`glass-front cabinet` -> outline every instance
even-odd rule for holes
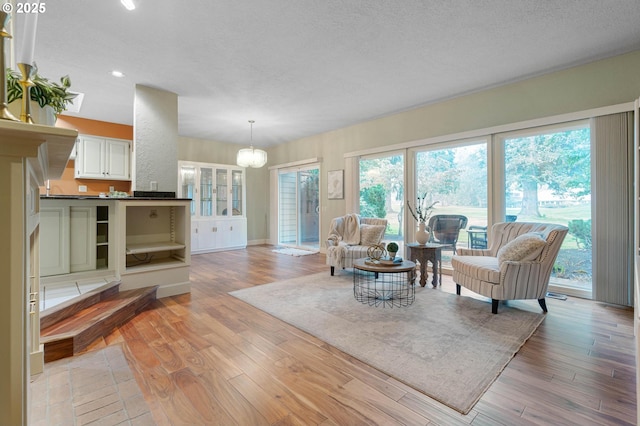
[[[216,168],[216,214],[219,216],[228,216],[228,199],[227,195],[228,181],[228,169]]]
[[[212,206],[213,200],[214,189],[213,188],[213,173],[212,168],[208,167],[200,167],[200,215],[206,217],[212,216],[213,212]]]
[[[196,215],[196,168],[195,166],[186,165],[182,165],[179,169],[179,174],[180,186],[179,184],[180,196],[182,198],[189,198],[192,200],[190,206],[190,213],[192,217]]]
[[[244,171],[238,170],[231,170],[231,174],[232,178],[231,180],[232,184],[231,192],[232,214],[234,216],[242,216],[244,211],[243,207],[244,205],[243,199],[244,197],[243,183],[244,181]]]
[[[183,161],[179,161],[179,198],[191,198],[192,234],[192,253],[197,253],[246,247],[247,241],[245,207],[246,203],[245,184],[245,168],[229,165]]]

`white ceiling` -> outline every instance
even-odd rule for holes
[[[630,51],[640,49],[640,2],[636,0],[217,0],[134,0],[138,7],[130,13],[116,0],[52,0],[45,2],[47,11],[39,16],[35,58],[42,75],[53,79],[69,73],[73,90],[86,93],[80,113],[68,115],[133,125],[134,87],[138,83],[178,94],[180,135],[248,145],[250,119],[254,119],[253,144],[262,147],[317,134],[430,103]],[[109,75],[114,68],[126,74],[122,80]]]

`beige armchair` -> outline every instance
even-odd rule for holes
[[[387,225],[387,220],[378,218],[361,218],[355,214],[350,214],[332,219],[329,235],[325,243],[327,248],[326,259],[326,264],[331,266],[331,274],[333,277],[336,267],[343,269],[353,267],[353,262],[358,259],[367,257],[367,250],[371,245],[380,244],[384,236]]]
[[[474,249],[458,248],[458,254],[452,258],[453,276],[458,296],[462,286],[481,295],[492,299],[492,313],[496,314],[500,300],[537,299],[543,311],[547,312],[545,298],[552,269],[563,241],[568,231],[567,227],[561,225],[542,223],[506,222],[493,225],[490,239],[491,243],[488,249]]]

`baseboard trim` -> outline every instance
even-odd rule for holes
[[[164,285],[158,288],[157,293],[157,298],[161,298],[183,294],[191,292],[191,286],[190,282],[185,282],[181,283],[177,283],[168,285]]]

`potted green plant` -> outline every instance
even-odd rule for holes
[[[45,108],[50,107],[56,116],[66,110],[68,106],[78,94],[70,92],[71,81],[68,75],[61,78],[59,83],[50,80],[36,73],[32,80],[34,84],[30,90],[30,99],[38,104],[39,108]],[[20,83],[21,75],[16,71],[9,68],[7,71],[7,100],[8,105],[17,100],[19,105],[22,98],[23,87]]]
[[[390,259],[394,259],[396,255],[399,248],[396,242],[391,242],[387,244],[386,249],[389,255]]]

